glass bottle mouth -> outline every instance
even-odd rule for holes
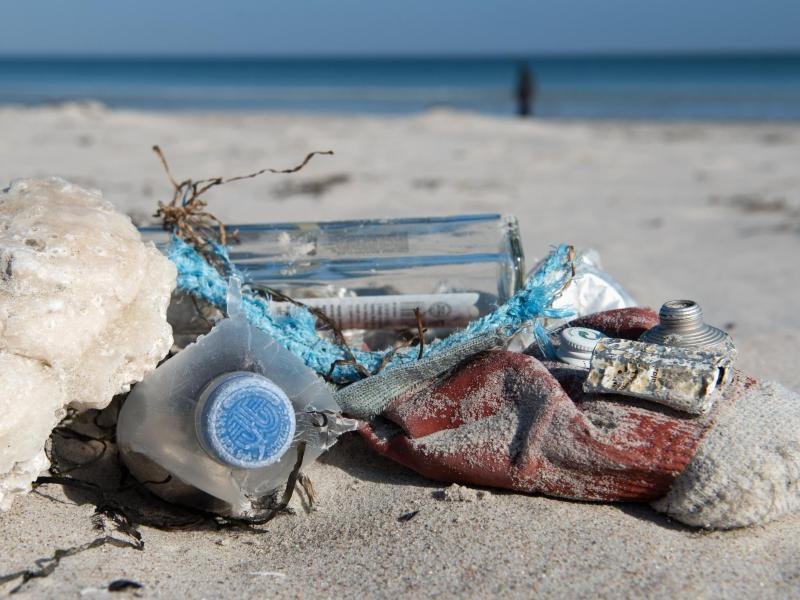
[[[285,392],[271,380],[257,373],[244,371],[235,371],[220,375],[209,382],[202,391],[195,410],[196,434],[201,446],[214,460],[228,466],[247,469],[262,468],[278,462],[289,448],[295,436],[296,422],[294,407]]]

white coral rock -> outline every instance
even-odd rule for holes
[[[9,507],[14,495],[25,490],[47,464],[42,448],[54,426],[64,417],[66,407],[104,408],[116,394],[126,391],[156,365],[172,345],[172,333],[165,316],[176,275],[174,265],[151,244],[145,244],[128,217],[118,211],[96,191],[84,189],[57,178],[18,180],[0,194],[0,511]]]

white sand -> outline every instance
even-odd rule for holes
[[[149,146],[161,143],[178,178],[238,174],[266,166],[290,166],[312,149],[335,149],[335,157],[319,157],[298,176],[268,176],[215,191],[212,207],[227,222],[324,219],[506,211],[519,215],[529,263],[557,241],[598,247],[607,267],[641,303],[657,307],[665,299],[688,296],[702,302],[709,322],[732,328],[744,371],[800,389],[800,369],[796,368],[800,338],[800,314],[795,310],[800,264],[800,125],[647,124],[523,122],[440,112],[409,118],[235,115],[146,114],[79,107],[0,110],[0,180],[54,174],[103,190],[107,197],[142,222],[171,191]],[[766,526],[724,533],[702,533],[678,526],[645,506],[584,504],[501,492],[468,502],[437,500],[432,493],[443,488],[370,453],[358,438],[346,439],[311,472],[320,501],[317,512],[275,519],[262,535],[232,530],[167,532],[143,527],[145,551],[105,546],[65,559],[51,577],[29,581],[21,590],[31,597],[96,597],[111,580],[128,577],[142,583],[145,597],[205,597],[484,596],[718,596],[783,597],[800,595],[800,514]],[[0,521],[0,574],[29,567],[58,548],[87,542],[97,536],[89,520],[95,506],[50,484],[18,502]],[[320,196],[285,193],[335,175],[345,175]],[[414,509],[420,512],[406,523],[396,518]]]

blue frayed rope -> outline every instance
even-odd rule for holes
[[[246,291],[242,296],[242,309],[249,322],[274,337],[280,344],[303,360],[305,364],[320,374],[339,384],[347,384],[363,378],[363,374],[352,362],[352,358],[372,375],[383,369],[390,369],[418,360],[419,354],[417,347],[396,350],[366,351],[343,347],[319,336],[316,329],[316,317],[303,307],[295,307],[285,316],[271,315],[267,299]],[[560,318],[570,316],[570,310],[553,308],[552,304],[572,278],[571,248],[566,245],[557,246],[528,280],[523,288],[504,304],[491,313],[473,321],[466,328],[424,346],[423,357],[435,357],[453,347],[483,334],[498,330],[509,336],[524,325],[542,318]],[[227,278],[234,275],[245,281],[231,261],[225,248],[218,245],[210,245],[215,260],[222,269],[224,276],[189,244],[174,235],[167,254],[178,269],[177,288],[225,311],[228,288]]]

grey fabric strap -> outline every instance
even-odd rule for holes
[[[429,379],[447,371],[471,356],[481,352],[506,346],[509,338],[498,330],[494,330],[471,339],[431,358],[424,359],[388,370],[347,386],[334,395],[343,413],[362,419],[371,419],[382,412],[391,399],[418,383]]]

